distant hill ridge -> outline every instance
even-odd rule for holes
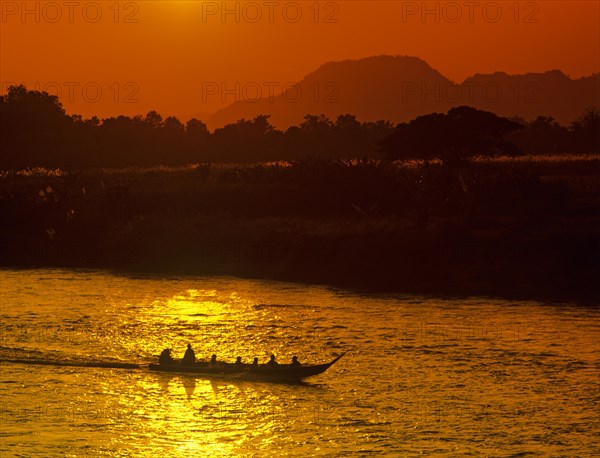
[[[410,120],[417,116],[437,111],[444,112],[454,106],[468,105],[509,117],[522,117],[529,121],[539,115],[552,116],[561,124],[568,124],[579,117],[588,108],[600,106],[600,73],[577,79],[572,79],[559,70],[552,70],[542,73],[531,73],[512,75],[502,72],[487,74],[476,74],[459,83],[453,82],[418,57],[385,55],[326,63],[307,75],[295,85],[288,85],[286,93],[270,98],[265,96],[259,100],[241,100],[218,111],[210,117],[208,124],[211,129],[235,122],[241,118],[250,119],[260,114],[270,114],[272,124],[279,128],[284,128],[301,123],[305,114],[324,114],[333,120],[340,114],[355,114],[360,121],[390,120],[396,123]]]

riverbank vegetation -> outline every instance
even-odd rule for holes
[[[60,266],[168,273],[223,274],[323,283],[368,290],[452,294],[493,294],[516,297],[591,298],[597,296],[600,192],[597,176],[600,158],[596,157],[479,159],[465,167],[449,168],[437,163],[331,160],[249,164],[201,164],[178,168],[93,169],[75,172],[38,170],[4,173],[0,178],[0,213],[4,223],[0,229],[2,265],[15,267]]]

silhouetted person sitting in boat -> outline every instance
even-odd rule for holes
[[[164,349],[161,353],[159,357],[159,364],[171,364],[175,361],[174,360],[171,355],[171,349]]]
[[[213,354],[211,357],[210,364],[212,365],[216,365],[217,363],[217,358],[216,354]]]
[[[275,357],[274,355],[271,355],[269,362],[267,364],[268,366],[273,367],[277,367],[279,364],[276,362]]]
[[[184,356],[182,360],[182,363],[188,365],[192,365],[196,362],[195,354],[191,346],[192,345],[188,343]]]
[[[235,365],[237,366],[241,366],[242,364],[242,359],[239,355],[236,359]]]
[[[256,356],[253,360],[252,366],[258,366],[258,359]]]
[[[300,366],[301,364],[298,360],[297,356],[293,356],[292,359],[292,365],[296,366]]]

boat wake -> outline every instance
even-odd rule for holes
[[[114,368],[121,369],[140,369],[142,365],[134,363],[127,363],[116,360],[104,360],[88,359],[81,357],[68,356],[60,352],[53,352],[49,353],[33,350],[0,346],[0,364],[10,363],[11,364],[34,365],[80,367]]]
[[[140,369],[141,367],[139,364],[125,363],[109,361],[63,361],[57,360],[35,359],[0,359],[0,364],[9,363],[17,364],[36,365],[62,366],[73,367],[119,368],[120,369]]]

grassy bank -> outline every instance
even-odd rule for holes
[[[460,169],[445,169],[438,164],[424,165],[369,162],[319,162],[249,165],[203,165],[174,169],[129,169],[113,170],[4,172],[0,178],[0,200],[2,265],[16,267],[39,266],[98,267],[132,271],[234,275],[321,283],[378,291],[451,294],[490,294],[504,296],[567,299],[596,299],[599,293],[594,280],[599,277],[599,211],[598,158],[480,161]]]

